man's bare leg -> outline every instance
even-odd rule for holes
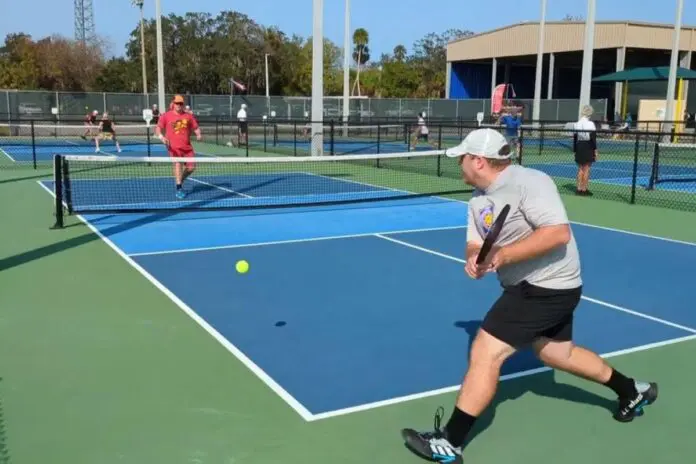
[[[571,341],[558,341],[542,338],[534,343],[533,348],[540,360],[550,367],[561,370],[608,387],[614,391],[619,398],[619,408],[614,415],[615,419],[622,422],[628,422],[641,415],[643,406],[651,404],[657,399],[657,385],[653,383],[639,382],[625,376],[616,370],[597,354],[585,348],[576,345]]]

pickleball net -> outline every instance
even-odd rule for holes
[[[658,184],[669,183],[696,183],[696,144],[690,143],[656,142],[654,146],[650,177],[649,186],[651,188]]]
[[[24,123],[2,123],[0,127],[0,146],[26,146],[61,147],[94,146],[94,138],[100,134],[98,126],[88,127],[84,125],[40,124]],[[154,136],[154,127],[143,124],[115,124],[114,127],[117,139],[121,145],[148,144]]]
[[[374,155],[311,156],[299,157],[251,157],[197,158],[193,160],[195,171],[184,183],[185,199],[176,198],[172,157],[139,157],[60,155],[54,156],[54,178],[52,187],[56,197],[56,226],[62,227],[63,213],[127,213],[223,209],[275,208],[369,202],[419,198],[429,201],[447,201],[439,196],[471,193],[471,188],[463,183],[457,160],[446,156],[439,150]]]
[[[391,141],[403,142],[407,137],[407,126],[404,124],[393,124],[359,125],[343,124],[339,122],[332,124],[322,124],[322,130],[324,138],[328,140],[332,137],[335,143],[366,143],[382,141],[386,142]],[[311,137],[311,123],[297,123],[289,124],[277,123],[273,125],[273,135],[275,143],[286,143],[307,140]]]

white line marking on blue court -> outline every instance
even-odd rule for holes
[[[79,214],[75,216],[130,265],[143,275],[151,283],[171,300],[185,313],[210,335],[232,354],[303,418],[306,422],[312,420],[313,414],[291,395],[272,378],[241,351],[202,318],[171,291],[131,258],[85,218]],[[39,182],[40,186],[52,196],[54,196],[52,191]]]
[[[605,307],[659,323],[688,332],[696,334],[696,329],[678,324],[659,318],[632,310],[610,303],[583,295],[581,298],[585,300]],[[376,237],[411,248],[464,264],[467,262],[464,259],[442,253],[426,248],[414,245],[408,242],[403,241],[390,237],[386,237],[379,234],[375,234]]]
[[[295,239],[262,242],[256,243],[249,243],[230,245],[224,245],[209,247],[192,248],[150,252],[132,253],[128,255],[132,257],[168,254],[196,252],[252,247],[287,244],[331,240],[343,239],[374,236],[375,232],[364,233],[341,235]],[[467,226],[444,226],[442,227],[424,228],[403,230],[383,231],[378,234],[391,234],[412,233],[433,231],[461,229],[465,230]]]
[[[81,215],[76,215],[78,219],[84,223],[110,247],[176,304],[182,310],[236,357],[302,417],[306,421],[313,421],[366,410],[449,392],[456,391],[460,386],[450,387],[369,404],[314,415],[286,391],[251,360],[202,319],[166,287],[158,281],[112,242],[100,233],[100,231]],[[606,358],[655,348],[694,339],[696,335],[688,336],[627,349],[602,355]],[[687,245],[696,246],[696,243],[688,242],[608,227],[571,221],[574,224],[620,233]],[[592,299],[588,301],[667,325],[678,328],[696,334],[696,329],[687,328],[611,304]],[[549,370],[545,367],[501,377],[501,381],[531,375]],[[439,196],[432,196],[446,201],[467,204],[467,201]],[[380,237],[378,233],[353,235],[360,236],[367,235],[389,240],[393,242],[397,240],[390,237]],[[39,181],[36,182],[53,197],[53,192]],[[299,240],[308,241],[347,237],[328,237]],[[448,256],[447,258],[466,263],[463,259]],[[221,247],[228,248],[243,246],[256,246],[253,244]],[[394,231],[381,233],[405,233],[409,231]],[[466,226],[455,226],[450,229],[463,228]],[[349,181],[365,185],[376,186],[359,182]],[[416,192],[402,191],[407,194]],[[416,245],[406,244],[412,248]],[[433,250],[428,251],[441,255]],[[282,243],[297,242],[287,241]],[[331,178],[335,180],[347,180]],[[184,252],[175,250],[173,252]]]
[[[455,392],[459,390],[460,385],[455,385],[438,389],[389,399],[376,402],[368,403],[356,406],[312,415],[310,421],[316,421],[355,413],[392,405]],[[696,340],[696,334],[639,346],[607,353],[599,355],[603,358],[607,359],[623,355],[645,351],[665,346]],[[542,367],[506,375],[500,377],[500,381],[505,381],[550,371],[553,369],[546,367]]]
[[[682,244],[692,246],[696,246],[696,243],[690,242],[664,237],[641,233],[605,226],[595,225],[571,220],[570,223],[573,224],[605,230],[617,233],[620,233],[654,239],[669,242]],[[337,179],[325,176],[309,173],[311,175],[315,175],[321,177],[327,177],[334,180],[353,183],[380,188],[382,188],[371,184],[345,179]],[[466,204],[468,208],[468,201],[434,195],[431,197],[451,202]],[[409,194],[416,194],[418,193],[404,190],[390,189],[392,190]]]
[[[441,257],[447,259],[451,259],[465,264],[465,260],[459,259],[443,253],[416,245],[390,237],[383,235],[378,233],[373,235],[377,237],[396,243],[400,245],[415,249],[426,253]]]
[[[245,198],[253,198],[252,196],[230,189],[214,184],[207,182],[191,177],[189,179],[190,181],[205,185],[230,193],[241,196]]]
[[[4,149],[0,147],[0,153],[4,154],[7,157],[13,162],[17,162],[16,161],[13,157],[9,155],[9,153],[4,150]]]

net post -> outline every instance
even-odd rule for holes
[[[639,150],[640,138],[640,134],[636,134],[635,138],[634,147],[634,159],[632,177],[632,184],[631,193],[630,204],[635,204],[636,190],[637,179],[638,167],[639,155],[638,157]]]
[[[32,143],[32,153],[33,165],[34,169],[37,169],[36,145],[35,134],[35,121],[32,119],[30,122],[31,139]]]
[[[297,123],[295,120],[293,123],[293,155],[296,156],[297,156]]]
[[[648,185],[646,188],[648,190],[653,190],[655,184],[657,180],[658,169],[659,159],[659,139],[655,143],[653,151],[653,157],[650,176],[649,178]]]
[[[378,120],[377,127],[377,154],[381,153],[380,152],[381,139],[381,135],[382,129],[381,124]]]
[[[267,130],[268,124],[267,117],[265,114],[263,117],[263,138],[264,152],[267,152]]]
[[[523,157],[524,141],[524,137],[525,129],[521,127],[520,130],[520,136],[518,141],[519,145],[518,160],[518,164],[522,166]]]
[[[53,169],[55,205],[55,222],[51,229],[62,229],[64,225],[63,196],[62,161],[62,155],[55,155],[53,159],[54,164]]]
[[[64,201],[68,214],[73,214],[73,204],[72,199],[71,184],[69,172],[69,163],[67,159],[63,158],[62,161],[62,170],[63,192],[63,197]]]
[[[542,124],[538,129],[535,129],[538,131],[539,143],[539,156],[541,156],[543,152],[545,135],[545,128]],[[577,137],[577,133],[575,131],[573,134],[573,138]]]
[[[442,124],[441,122],[438,126],[438,149],[439,151],[442,147]]]

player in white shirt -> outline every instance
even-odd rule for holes
[[[587,104],[582,110],[582,116],[574,125],[574,140],[573,147],[575,155],[575,159],[578,169],[576,183],[576,194],[582,196],[591,196],[592,192],[588,190],[588,187],[591,165],[596,161],[598,153],[596,135],[596,125],[589,119],[593,113],[593,108]]]
[[[425,113],[421,112],[418,116],[418,121],[417,126],[413,133],[413,137],[411,143],[411,149],[415,148],[416,144],[422,141],[430,146],[434,148],[432,144],[429,141],[429,130],[426,123],[425,118]]]
[[[238,127],[238,146],[242,145],[242,139],[244,140],[244,144],[248,144],[248,133],[247,110],[247,105],[243,103],[237,113]]]

